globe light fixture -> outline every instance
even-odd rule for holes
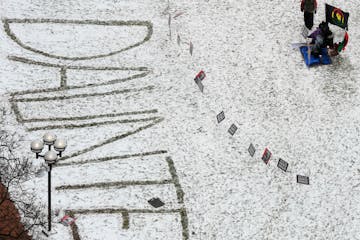
[[[56,135],[52,133],[45,133],[42,140],[36,140],[32,141],[30,147],[32,152],[36,153],[36,158],[41,157],[43,158],[48,166],[48,230],[47,230],[49,234],[51,231],[51,175],[52,165],[56,164],[59,156],[60,158],[63,151],[64,151],[67,145],[66,140],[62,139],[57,139]],[[45,154],[41,155],[42,150],[43,152],[44,144],[48,146],[48,150]],[[54,146],[54,150],[51,150],[51,146]],[[47,236],[49,235],[47,234],[43,231]]]
[[[31,151],[35,153],[36,153],[36,158],[40,157],[39,156],[39,153],[41,153],[44,147],[44,145],[42,141],[40,140],[35,140],[31,142]]]
[[[44,158],[45,160],[48,165],[51,164],[52,164],[56,163],[57,157],[58,159],[58,154],[56,152],[49,150],[51,151],[46,152],[46,155],[45,153]]]
[[[67,145],[66,140],[62,139],[57,139],[54,144],[54,149],[59,152],[59,156],[61,157],[61,154],[65,149]]]
[[[45,133],[43,137],[44,144],[48,145],[49,146],[49,150],[51,149],[51,145],[53,145],[56,140],[56,138],[57,138],[55,134],[51,133]]]

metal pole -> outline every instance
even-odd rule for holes
[[[51,232],[51,176],[52,164],[49,164],[48,179],[48,232]]]

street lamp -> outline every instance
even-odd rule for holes
[[[42,157],[48,165],[48,233],[52,232],[51,231],[51,175],[52,165],[57,163],[58,157],[61,157],[62,152],[64,151],[67,145],[66,141],[63,139],[57,139],[56,135],[52,133],[47,133],[43,136],[43,140],[35,140],[31,142],[31,151],[35,153],[36,154],[36,158]],[[44,148],[44,144],[49,146],[48,147],[48,151],[43,155],[40,154]],[[56,151],[51,150],[51,145],[54,145],[54,150]]]

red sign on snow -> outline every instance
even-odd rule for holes
[[[265,148],[264,152],[262,156],[262,159],[267,165],[269,161],[272,154],[271,153],[268,149],[269,148]]]
[[[194,80],[197,79],[199,79],[201,82],[205,77],[206,76],[203,70],[201,70],[196,76]]]
[[[203,92],[204,87],[201,81],[205,78],[206,75],[205,75],[204,71],[201,70],[196,76],[194,79],[195,82],[198,86],[201,92]]]
[[[60,223],[61,223],[66,226],[68,226],[74,223],[76,219],[77,218],[73,218],[67,215],[65,215],[65,216],[61,218]]]

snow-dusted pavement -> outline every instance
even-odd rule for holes
[[[360,181],[359,152],[360,97],[359,92],[360,58],[358,43],[360,36],[360,5],[356,0],[326,2],[350,12],[349,25],[350,41],[346,51],[334,60],[334,65],[306,68],[299,52],[291,49],[290,44],[304,41],[300,34],[303,22],[299,1],[170,1],[153,0],[119,1],[86,1],[2,0],[0,8],[3,27],[0,33],[0,87],[2,102],[12,111],[4,125],[24,137],[22,155],[34,157],[28,149],[31,140],[39,138],[49,130],[69,141],[63,158],[53,170],[53,208],[77,217],[76,224],[69,228],[53,222],[57,232],[50,239],[148,239],[197,239],[201,240],[264,239],[360,239]],[[26,183],[29,189],[37,192],[41,202],[47,203],[47,174],[35,177]],[[202,69],[206,73],[204,94],[200,93],[192,78]],[[319,0],[319,8],[315,20],[316,24],[325,19],[324,1]],[[276,167],[279,157],[290,163],[288,172],[284,173]],[[273,154],[267,166],[261,160],[261,154],[266,146]],[[310,186],[296,183],[296,174],[310,176]],[[157,196],[166,204],[155,209],[147,201]],[[251,142],[257,149],[252,159],[246,150]],[[239,128],[233,137],[227,131],[233,122]],[[218,125],[215,115],[225,111],[225,120]],[[194,47],[192,57],[189,53],[190,41]],[[41,159],[35,160],[40,169]]]

